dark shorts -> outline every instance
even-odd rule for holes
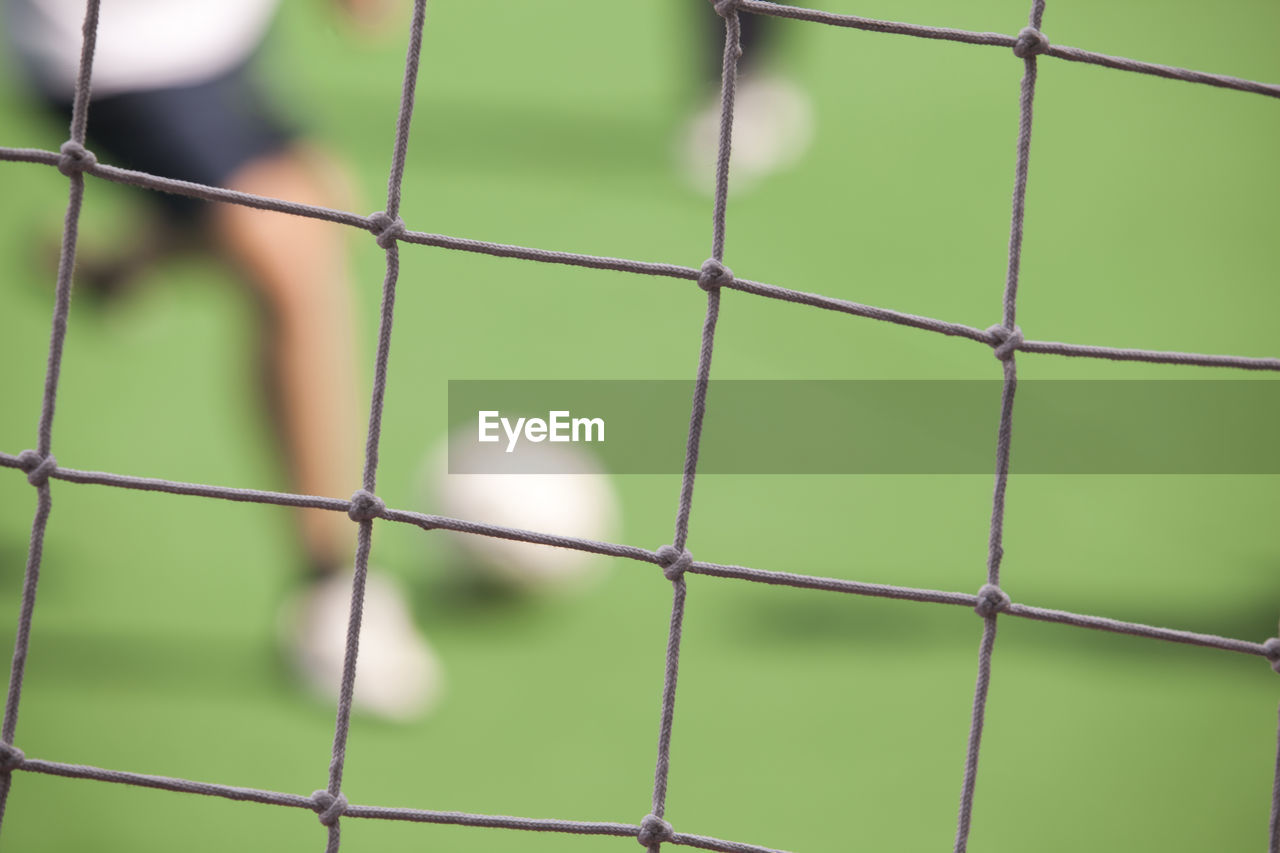
[[[89,108],[87,145],[102,162],[156,175],[224,188],[234,174],[253,160],[282,151],[297,133],[268,102],[254,80],[248,66],[243,65],[213,79],[195,84],[94,97]],[[156,192],[156,199],[176,216],[190,221],[207,206],[197,199]],[[70,103],[56,104],[66,117],[70,117]]]

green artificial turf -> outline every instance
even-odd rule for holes
[[[56,483],[17,744],[33,757],[306,794],[325,785],[334,712],[295,689],[274,650],[275,614],[299,564],[287,509]],[[954,831],[981,622],[968,610],[691,577],[667,814],[677,830],[802,851],[948,851]],[[703,94],[697,1],[442,0],[430,3],[402,216],[417,231],[697,266],[709,253],[711,203],[683,185],[670,151],[677,127]],[[1019,322],[1030,339],[1276,356],[1280,114],[1274,99],[1045,59],[1040,62]],[[779,64],[812,94],[819,133],[805,162],[730,200],[726,261],[740,276],[983,327],[1000,320],[1021,65],[1009,51],[783,22]],[[355,719],[343,789],[355,803],[637,823],[649,810],[670,591],[654,566],[611,560],[606,582],[578,597],[469,599],[446,585],[454,535],[378,523],[372,559],[411,584],[421,622],[447,667],[449,697],[430,720],[402,727]],[[1260,850],[1266,841],[1279,681],[1263,659],[1003,618],[996,649],[970,849],[980,851]],[[443,434],[448,379],[689,378],[695,367],[705,297],[693,284],[404,246],[378,490],[392,506],[432,511],[419,497],[422,459]],[[1010,484],[1002,586],[1018,601],[1259,641],[1275,633],[1280,604],[1275,476],[1013,476]],[[54,452],[69,467],[259,488],[288,489],[258,402],[254,311],[241,286],[215,258],[190,252],[148,270],[135,293],[113,304],[74,303],[58,402]],[[984,582],[991,476],[711,476],[698,479],[689,547],[698,558],[792,572],[973,592]],[[316,851],[325,835],[312,813],[19,773],[4,818],[5,851]],[[739,379],[999,378],[990,349],[967,341],[730,292],[723,299],[713,375]],[[381,208],[403,63],[403,37],[354,41],[333,15],[301,2],[286,4],[263,58],[274,87],[312,134],[349,165],[366,212]],[[13,454],[34,444],[66,180],[51,167],[0,163],[0,449]],[[1260,80],[1280,80],[1280,5],[1258,0],[1223,3],[1051,1],[1043,28],[1052,42]],[[345,820],[343,851],[630,851],[635,841]],[[1016,33],[1027,19],[1023,0],[830,0],[834,11],[976,30]],[[13,636],[34,495],[18,471],[0,471],[0,636]],[[619,477],[624,542],[654,548],[670,540],[679,483],[675,474]],[[81,235],[87,252],[145,226],[143,196],[90,178]],[[1213,370],[1026,356],[1017,360],[1022,378],[1219,378]],[[34,109],[8,71],[0,90],[0,145],[56,148],[66,133]],[[352,234],[362,339],[372,345],[383,262],[373,239]]]

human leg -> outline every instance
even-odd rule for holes
[[[263,211],[237,205],[218,205],[211,220],[216,246],[243,271],[263,310],[266,379],[273,418],[296,488],[306,494],[345,496],[360,484],[361,418],[365,406],[358,392],[354,303],[343,228],[318,220]],[[283,627],[286,649],[302,677],[315,692],[330,698],[336,692],[343,666],[351,590],[350,569],[355,539],[355,527],[345,513],[303,508],[299,516],[301,534],[313,575],[287,605]],[[427,711],[439,695],[441,675],[435,656],[417,630],[401,590],[391,578],[370,571],[365,596],[357,706],[387,718],[412,719]],[[305,146],[296,144],[247,162],[228,177],[228,186],[239,191],[324,206],[347,207],[340,166]]]
[[[241,272],[260,309],[267,402],[294,492],[344,498],[360,485],[362,403],[356,365],[354,302],[343,230],[329,223],[230,204],[198,202],[179,196],[155,194],[168,221],[198,233]],[[151,174],[323,206],[350,207],[339,167],[302,143],[269,110],[242,68],[197,85],[115,95],[94,102],[89,121],[90,143],[109,161]],[[309,575],[287,603],[287,653],[308,686],[330,699],[336,693],[343,666],[356,528],[345,513],[299,509],[300,537]],[[423,712],[438,693],[439,673],[435,658],[414,625],[402,594],[391,579],[369,572],[356,706],[385,717],[408,719]]]
[[[346,497],[360,482],[359,400],[353,325],[355,316],[344,236],[339,225],[234,205],[218,205],[211,215],[212,234],[219,249],[243,271],[261,306],[265,322],[265,376],[272,415],[295,488],[306,494]],[[248,162],[228,178],[230,189],[328,207],[338,202],[337,191],[317,155],[297,145]],[[348,563],[355,537],[350,520],[340,513],[306,509],[298,511],[302,540],[314,572],[331,573]]]

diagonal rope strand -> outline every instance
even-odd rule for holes
[[[692,560],[685,571],[689,573],[765,584],[883,598],[974,607],[979,598],[972,594],[864,582]],[[49,477],[70,482],[286,507],[309,507],[349,514],[354,504],[350,500],[180,482],[85,471],[59,466]],[[378,513],[379,518],[420,527],[425,530],[441,530],[568,549],[661,565],[662,559],[646,548],[500,526],[487,523],[387,508]],[[1012,602],[1002,614],[1040,621],[1261,656],[1267,656],[1266,647],[1260,643],[1181,630],[1158,627]],[[0,452],[0,467],[23,470],[19,457]]]
[[[759,0],[741,0],[739,7],[742,11],[782,18],[787,18],[858,30],[985,46],[1014,47],[1017,37],[1004,34],[928,26],[849,15]],[[1280,85],[1117,57],[1077,48],[1052,45],[1043,50],[1042,55],[1119,70],[1280,98]]]
[[[289,793],[204,782],[185,779],[23,757],[19,770],[71,779],[79,779],[252,803],[315,811],[317,807],[316,798]],[[505,829],[525,831],[621,837],[634,837],[640,828],[636,825],[612,822],[530,818],[514,816],[351,804],[344,809],[343,816],[353,818]],[[675,834],[672,844],[728,853],[781,853],[771,848],[699,835]]]
[[[397,241],[491,256],[651,276],[698,281],[702,274],[699,269],[677,265],[538,248],[405,230],[396,236]],[[371,217],[344,211],[174,180],[97,163],[84,166],[81,171],[105,180],[212,201],[223,202],[327,221],[365,230],[381,230]],[[720,287],[775,300],[793,303],[984,343],[991,343],[989,332],[975,327],[737,277],[722,279]],[[1060,342],[1026,340],[1017,344],[1018,352],[1056,355],[1067,357],[1280,372],[1280,358],[1182,352],[1085,345]],[[0,147],[0,161],[31,162],[57,166],[64,155],[49,151]]]

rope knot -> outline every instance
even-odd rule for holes
[[[57,468],[56,460],[52,454],[42,457],[36,450],[24,450],[17,456],[20,469],[27,473],[27,478],[30,484],[38,487],[46,484],[50,476]]]
[[[393,218],[383,211],[378,211],[368,216],[369,229],[376,237],[376,241],[379,246],[385,249],[390,249],[405,232],[405,224],[398,216]]]
[[[386,508],[384,501],[367,490],[362,489],[355,492],[351,498],[351,504],[348,510],[348,514],[351,519],[358,522],[368,521],[380,516]]]
[[[60,156],[57,167],[61,173],[67,176],[92,168],[97,162],[96,156],[79,143],[69,140],[60,146]]]
[[[991,584],[985,584],[979,591],[977,596],[978,600],[974,609],[977,614],[984,618],[991,617],[1008,608],[1011,603],[1010,597],[999,587]]]
[[[713,6],[716,13],[722,17],[727,17],[737,11],[739,6],[739,0],[711,0]]]
[[[345,812],[348,806],[348,802],[345,796],[340,792],[336,797],[325,790],[317,790],[310,796],[318,815],[319,822],[326,827],[331,827],[337,824],[340,818]]]
[[[8,773],[22,766],[25,760],[25,756],[22,750],[11,744],[0,742],[0,772]]]
[[[1012,48],[1014,54],[1020,58],[1026,58],[1045,53],[1049,48],[1050,44],[1046,36],[1036,28],[1029,26],[1020,31]]]
[[[656,552],[659,564],[662,568],[664,576],[669,580],[675,581],[680,579],[687,570],[692,566],[693,558],[688,550],[679,551],[672,545],[663,545]]]
[[[1268,638],[1263,644],[1264,655],[1271,663],[1272,668],[1278,673],[1280,673],[1280,638]]]
[[[1011,330],[1002,325],[994,325],[986,330],[987,341],[994,349],[996,358],[1002,361],[1006,361],[1012,359],[1016,350],[1025,342],[1021,329],[1016,326]]]
[[[702,264],[697,281],[699,287],[708,292],[733,283],[734,277],[732,270],[713,258],[707,260]]]
[[[641,846],[648,847],[664,842],[671,842],[674,838],[674,832],[671,824],[653,814],[649,814],[641,821],[637,839]]]

